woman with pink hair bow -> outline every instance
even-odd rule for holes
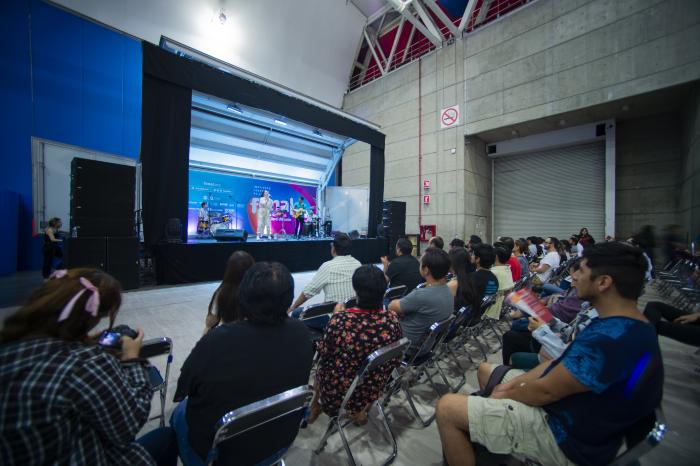
[[[109,352],[95,344],[95,338],[89,334],[103,318],[108,318],[111,328],[121,303],[121,285],[112,276],[97,269],[83,268],[57,271],[32,295],[24,306],[6,320],[0,334],[0,456],[5,464],[29,465],[38,464],[84,464],[99,465],[126,464],[131,465],[176,464],[176,449],[171,459],[160,456],[156,447],[168,444],[176,445],[173,432],[165,428],[150,433],[136,443],[135,436],[148,419],[152,395],[146,372],[148,361],[138,358],[144,335],[140,328],[135,337],[121,336],[119,351]]]

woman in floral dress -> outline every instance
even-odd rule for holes
[[[383,296],[387,285],[383,272],[375,266],[365,265],[356,270],[352,278],[352,284],[357,296],[357,307],[340,310],[333,315],[317,348],[320,356],[320,363],[316,375],[316,395],[313,400],[310,421],[315,420],[321,408],[328,416],[336,416],[346,393],[366,357],[374,351],[399,340],[402,336],[401,328],[396,314],[383,308]],[[401,362],[397,359],[380,367],[369,373],[348,402],[347,409],[354,414],[355,422],[360,425],[367,421],[366,411],[370,404],[380,397],[393,369]]]

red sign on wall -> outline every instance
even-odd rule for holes
[[[423,196],[423,203],[427,205],[428,204],[430,204],[430,195],[428,194],[424,195]]]
[[[423,182],[423,188],[426,189],[430,189],[431,185],[431,181],[427,179],[424,179]]]
[[[420,241],[424,242],[428,242],[433,237],[437,235],[436,225],[421,225],[420,228]]]

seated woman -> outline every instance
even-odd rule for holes
[[[229,411],[308,383],[313,356],[308,331],[303,322],[288,317],[286,312],[292,303],[294,283],[291,274],[284,265],[274,262],[262,262],[252,265],[245,274],[238,290],[238,320],[214,328],[201,338],[183,364],[174,399],[182,402],[175,408],[170,423],[176,430],[181,459],[186,466],[203,464],[212,445],[217,421]],[[255,464],[287,449],[296,437],[300,419],[288,416],[225,442],[218,451],[223,464],[234,462],[241,465]]]
[[[496,278],[498,282],[498,291],[504,292],[513,288],[514,284],[510,268],[507,262],[510,257],[510,253],[504,244],[496,242],[494,246],[495,258],[495,263],[490,270]],[[502,306],[506,295],[500,295],[489,308],[485,311],[485,317],[498,320],[500,317]]]
[[[656,301],[652,301],[646,304],[644,312],[645,317],[656,327],[658,334],[668,337],[683,343],[695,346],[700,346],[700,312],[692,313],[690,311],[677,308],[665,303]]]
[[[236,251],[229,257],[223,279],[221,283],[212,296],[205,321],[204,334],[221,323],[227,323],[232,322],[238,319],[238,308],[237,293],[241,282],[245,273],[255,262],[254,258],[245,251]]]
[[[313,422],[321,409],[330,416],[336,415],[347,391],[366,357],[374,351],[399,340],[402,336],[401,326],[395,313],[384,309],[383,302],[385,283],[382,271],[373,265],[363,265],[354,272],[352,282],[357,298],[357,307],[349,309],[340,310],[333,315],[317,348],[320,358],[320,362],[316,375],[316,395],[312,404],[309,422]],[[367,411],[371,404],[380,397],[393,369],[401,362],[397,360],[394,364],[386,364],[376,371],[369,373],[364,380],[361,388],[354,393],[348,404],[348,409],[355,414],[355,423],[364,424],[367,420]]]
[[[110,352],[95,344],[95,339],[87,334],[104,318],[113,323],[121,303],[120,283],[111,276],[97,269],[57,270],[29,299],[21,309],[6,319],[0,337],[0,452],[3,464],[29,465],[38,464],[151,465],[157,455],[155,449],[147,449],[135,442],[134,437],[148,420],[152,395],[147,376],[147,362],[138,358],[144,334],[140,329],[135,339],[122,335],[117,351]],[[159,464],[175,464],[177,458],[174,435],[170,428],[161,428],[149,434],[149,445],[164,445],[165,456],[156,458]]]
[[[469,274],[475,270],[470,254],[465,248],[452,248],[449,252],[450,264],[451,262],[450,270],[454,277],[446,284],[452,293],[452,295],[456,297],[460,282],[464,285],[466,282],[468,274]],[[455,311],[462,307],[461,305],[457,308],[457,297],[455,303]]]

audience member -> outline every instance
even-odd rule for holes
[[[509,265],[513,282],[515,282],[519,280],[523,272],[523,270],[519,261],[513,252],[515,247],[515,241],[510,237],[502,237],[498,240],[504,245],[508,252],[508,259],[507,264]]]
[[[465,248],[466,246],[465,242],[461,239],[456,237],[451,240],[450,244],[450,249],[459,248]]]
[[[352,286],[352,276],[354,272],[362,264],[350,255],[352,244],[350,237],[344,233],[337,233],[335,237],[330,243],[332,260],[323,263],[318,270],[311,281],[291,306],[290,311],[293,317],[297,317],[301,311],[300,307],[309,299],[323,291],[325,301],[333,301],[341,303],[355,295]]]
[[[450,267],[450,261],[448,255],[444,250],[430,246],[422,256],[420,272],[426,283],[425,287],[415,289],[403,298],[391,301],[389,305],[389,310],[396,312],[399,317],[403,334],[411,341],[411,349],[415,351],[427,329],[434,323],[448,318],[453,312],[453,297],[445,281],[445,277]]]
[[[205,323],[204,334],[221,323],[227,323],[232,322],[238,319],[238,311],[237,294],[240,283],[245,273],[255,262],[253,257],[245,251],[235,251],[229,258],[222,282],[213,294],[209,304]]]
[[[430,239],[428,248],[429,247],[435,247],[439,249],[444,249],[444,241],[442,237],[440,236],[435,236]]]
[[[475,246],[482,243],[482,241],[480,237],[476,235],[471,235],[469,240],[467,244],[467,248],[471,254],[472,253]]]
[[[599,314],[555,361],[542,363],[527,373],[510,371],[515,377],[497,386],[489,398],[451,394],[443,397],[437,406],[437,422],[447,462],[451,465],[474,465],[474,452],[471,442],[477,442],[489,450],[503,454],[517,453],[543,465],[608,464],[616,455],[622,443],[625,430],[639,419],[652,412],[660,404],[663,385],[663,370],[660,350],[654,329],[637,310],[637,300],[643,289],[644,262],[640,249],[621,243],[613,242],[586,247],[580,269],[573,276],[581,299],[589,300]]]
[[[513,254],[519,262],[521,269],[521,275],[527,273],[528,269],[528,261],[526,256],[528,252],[527,244],[525,240],[521,238],[514,242]]]
[[[595,242],[594,238],[589,234],[587,227],[583,227],[580,231],[578,237],[579,235],[579,240],[578,244],[584,249],[596,243]]]
[[[536,277],[535,282],[539,284],[547,283],[554,269],[555,269],[561,264],[561,257],[559,253],[560,243],[558,239],[554,237],[549,237],[543,243],[546,249],[546,253],[543,259],[538,264],[537,262],[530,264],[530,270],[536,273]]]
[[[408,291],[413,290],[423,280],[420,274],[420,264],[417,258],[412,255],[413,245],[407,238],[401,238],[397,240],[395,251],[397,256],[389,263],[387,256],[382,256],[381,259],[383,266],[383,270],[390,287],[405,285]]]
[[[180,456],[185,466],[202,464],[212,444],[217,421],[229,411],[295,387],[307,384],[313,355],[306,326],[300,321],[288,318],[286,312],[293,298],[293,279],[286,267],[278,263],[261,262],[253,265],[245,274],[238,290],[239,317],[237,321],[216,327],[201,338],[183,364],[174,399],[181,402],[174,410],[171,422],[177,433]],[[287,416],[271,423],[253,432],[245,433],[221,446],[219,454],[225,464],[235,458],[236,464],[255,464],[288,447],[296,436],[300,419]]]
[[[526,239],[528,248],[528,253],[531,259],[534,260],[539,256],[538,252],[537,243],[537,237],[533,236],[531,236]]]
[[[334,313],[317,348],[320,360],[315,380],[316,393],[311,408],[310,423],[315,420],[321,408],[329,416],[336,416],[347,391],[366,357],[374,351],[399,340],[402,336],[401,327],[395,313],[384,309],[383,298],[386,284],[382,272],[374,265],[363,265],[353,273],[352,282],[357,298],[357,306]],[[367,423],[367,412],[372,403],[378,399],[390,377],[392,370],[401,362],[397,360],[367,374],[360,389],[355,391],[347,406],[357,425]]]
[[[481,319],[482,315],[481,303],[483,299],[494,294],[498,291],[499,286],[497,278],[489,269],[493,266],[495,259],[494,249],[491,245],[481,243],[474,246],[473,259],[476,268],[475,272],[468,275],[466,285],[458,288],[456,300],[462,306],[466,305],[470,307],[471,311],[471,316],[469,324],[473,325]]]
[[[463,291],[467,285],[468,275],[475,271],[475,267],[468,251],[464,248],[456,248],[449,251],[450,269],[453,275],[452,279],[447,283],[448,287],[455,298],[454,307],[455,311],[470,304],[462,301],[460,291]]]
[[[44,230],[42,254],[43,254],[43,260],[42,275],[44,279],[48,279],[52,269],[54,258],[63,259],[63,253],[61,248],[62,240],[59,235],[60,230],[62,223],[60,218],[54,217],[49,220],[47,228]],[[55,267],[59,270],[62,266],[62,262]]]
[[[514,283],[508,261],[510,254],[503,243],[495,243],[501,245],[494,247],[495,257],[495,264],[491,267],[490,271],[496,278],[498,285],[498,291],[504,292],[513,288]],[[498,297],[485,313],[485,316],[494,319],[499,319],[505,295]]]
[[[658,334],[665,336],[689,345],[700,346],[700,312],[693,313],[679,309],[668,304],[651,300],[645,307],[644,314],[649,321],[655,326]]]
[[[112,326],[121,303],[120,284],[111,276],[97,269],[57,270],[29,299],[19,311],[7,318],[0,333],[0,454],[3,464],[29,465],[36,464],[151,465],[155,461],[159,464],[176,464],[177,454],[174,432],[168,428],[157,429],[135,443],[134,437],[148,420],[152,395],[146,369],[148,362],[138,358],[144,335],[140,329],[134,339],[123,334],[112,351],[95,344],[97,337],[88,334],[106,317]]]

